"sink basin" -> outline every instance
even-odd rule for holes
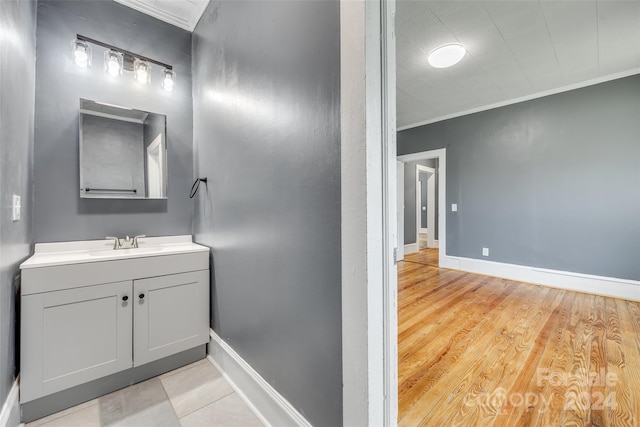
[[[62,242],[35,243],[34,255],[20,265],[20,269],[27,269],[43,267],[67,265],[83,263],[108,262],[118,263],[122,260],[171,256],[199,252],[209,252],[209,248],[193,243],[190,235],[151,237],[140,238],[138,248],[130,248],[113,250],[113,240],[97,240]]]
[[[159,246],[152,246],[148,247],[134,248],[103,250],[89,252],[89,255],[99,257],[122,257],[130,255],[144,254],[157,252],[163,250],[163,248]]]

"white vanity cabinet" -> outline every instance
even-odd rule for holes
[[[131,295],[132,281],[124,281],[73,289],[48,292],[24,296],[21,301],[22,322],[21,327],[21,400],[27,401],[123,370],[131,366],[132,336],[131,328],[133,316],[130,303],[120,300],[124,295]]]
[[[108,252],[90,251],[83,258],[81,250],[64,256],[63,252],[38,252],[22,265],[21,318],[21,371],[20,402],[24,403],[113,374],[179,353],[207,343],[209,339],[209,249],[190,242],[190,236],[183,236],[189,238],[188,242],[161,245],[155,242],[161,249],[134,251],[122,255]]]
[[[134,366],[138,366],[196,346],[209,341],[209,272],[202,270],[194,272],[144,279],[134,281],[133,286],[134,291],[133,354]]]

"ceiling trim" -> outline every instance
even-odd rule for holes
[[[114,0],[117,2],[168,23],[191,32],[193,32],[194,29],[207,6],[210,0],[205,0],[198,4],[197,14],[195,14],[195,21],[181,17],[171,13],[161,10],[146,3],[140,0]]]
[[[197,19],[192,23],[192,27],[189,31],[193,32],[200,19],[203,15],[210,1],[211,0],[206,0],[200,3],[199,2],[199,6],[197,10],[197,15],[196,13]]]
[[[632,69],[591,79],[581,82],[549,90],[539,92],[521,97],[511,99],[451,114],[442,116],[432,119],[398,127],[396,131],[401,131],[442,121],[471,114],[501,107],[551,95],[597,84],[637,74],[640,74],[640,68],[634,68]]]

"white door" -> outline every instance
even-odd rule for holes
[[[164,192],[164,170],[163,165],[164,159],[162,147],[162,134],[159,134],[147,148],[147,176],[148,198],[160,198],[165,197]]]
[[[134,280],[134,366],[138,366],[209,342],[209,270],[191,272],[145,279]]]
[[[100,285],[22,296],[22,318],[29,321],[22,321],[21,341],[22,355],[20,400],[25,402],[127,369],[132,366],[132,315],[131,280]]]

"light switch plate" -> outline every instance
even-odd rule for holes
[[[19,221],[21,217],[21,197],[17,195],[13,195],[12,198],[12,220],[15,221]]]
[[[451,207],[452,212],[457,212],[457,204],[452,204]]]
[[[489,256],[489,248],[482,248],[482,255],[485,256]]]

